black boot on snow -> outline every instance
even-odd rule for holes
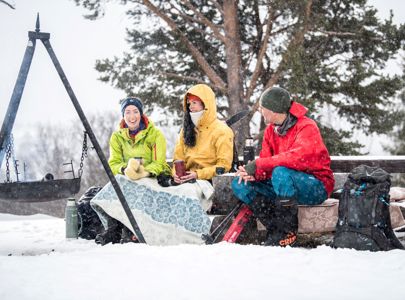
[[[275,201],[276,203],[272,216],[269,221],[266,227],[268,231],[268,237],[265,243],[266,246],[279,246],[283,247],[288,246],[293,246],[297,240],[298,226],[298,207],[296,201],[291,199],[279,199]]]
[[[108,227],[106,231],[96,235],[95,240],[96,244],[100,244],[103,246],[109,243],[119,243],[121,239],[122,224],[116,220],[110,217],[107,217],[108,223]]]
[[[265,243],[263,244],[266,246],[279,246],[283,247],[290,246],[294,246],[295,243],[297,238],[297,234],[293,232],[289,232],[286,234],[282,232],[277,232],[273,233],[270,233]]]
[[[274,212],[275,206],[274,202],[270,199],[260,195],[261,196],[257,196],[249,206],[252,211],[254,216],[267,228],[266,224],[267,224],[270,218],[270,216],[272,216]]]
[[[125,226],[123,226],[121,236],[120,243],[122,244],[131,242],[135,243],[139,243],[139,242],[135,235]]]
[[[255,217],[264,225],[267,230],[267,239],[264,245],[267,246],[292,246],[295,242],[297,238],[298,226],[298,208],[295,200],[283,199],[274,201],[263,196],[257,196],[250,206]]]

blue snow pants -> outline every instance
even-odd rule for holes
[[[244,181],[238,184],[239,176],[232,181],[232,189],[235,196],[243,202],[250,205],[258,194],[263,195],[273,201],[276,199],[297,199],[298,204],[309,205],[315,205],[321,203],[327,199],[327,193],[322,182],[317,179],[312,175],[294,170],[284,167],[277,167],[273,170],[271,179],[263,181],[257,181],[244,183]]]

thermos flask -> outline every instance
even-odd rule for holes
[[[76,202],[74,198],[69,198],[67,202],[66,208],[65,211],[66,231],[66,238],[71,239],[77,239],[78,237],[78,213],[77,206]]]

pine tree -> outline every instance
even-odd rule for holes
[[[398,122],[396,127],[393,133],[393,138],[394,144],[395,145],[386,147],[386,148],[391,154],[396,155],[405,155],[405,107],[404,109],[405,103],[405,58],[402,65],[403,74],[402,77],[402,87],[403,87],[399,94],[400,103],[400,107],[399,112],[401,115],[400,122]]]
[[[311,115],[318,120],[329,151],[335,155],[358,154],[361,147],[359,143],[351,141],[351,127],[369,134],[390,132],[400,116],[389,99],[400,89],[401,83],[400,77],[381,74],[387,61],[395,56],[403,43],[405,35],[405,27],[393,25],[392,18],[382,21],[377,18],[375,9],[367,4],[367,0],[258,0],[254,1],[232,0],[122,0],[134,25],[128,29],[128,41],[131,47],[131,53],[124,53],[121,58],[97,60],[96,68],[101,74],[101,79],[130,94],[138,94],[149,108],[156,105],[163,108],[168,112],[181,112],[180,96],[192,85],[201,82],[208,83],[216,91],[220,116],[227,117],[243,109],[257,109],[259,95],[264,89],[276,85],[286,88],[310,109]],[[104,0],[74,0],[78,4],[90,10],[89,19],[97,19],[104,14]],[[241,145],[248,131],[248,121],[244,121],[234,130],[238,133],[237,144]],[[336,120],[347,123],[350,128],[338,128]],[[333,116],[330,121],[326,116],[326,111]],[[145,19],[148,25],[145,29]]]

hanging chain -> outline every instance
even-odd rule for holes
[[[79,178],[81,178],[83,171],[84,160],[88,155],[87,150],[88,152],[87,137],[87,133],[88,132],[84,131],[84,135],[82,148],[82,152],[81,157],[80,164],[79,168],[78,173]]]
[[[11,144],[8,144],[6,152],[6,182],[9,183],[11,182],[10,177],[9,158],[10,160],[11,154]]]
[[[18,170],[19,165],[18,164],[18,160],[16,158],[15,153],[14,138],[12,133],[10,134],[11,148],[11,156],[14,167],[15,174],[15,178],[18,183],[19,181],[19,174],[20,174]]]
[[[9,159],[11,158],[13,151],[13,137],[14,136],[10,135],[10,139],[8,145],[6,149],[6,182],[9,183],[11,182],[10,175],[10,170]]]

